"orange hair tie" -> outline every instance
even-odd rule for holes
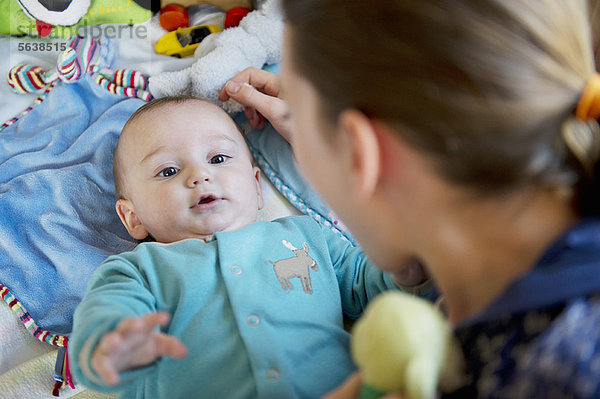
[[[588,79],[578,103],[575,112],[576,117],[582,120],[596,119],[600,118],[600,74],[596,73]]]

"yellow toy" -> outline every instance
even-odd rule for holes
[[[397,393],[408,399],[434,399],[439,388],[444,391],[452,391],[463,385],[462,357],[453,337],[450,327],[443,315],[433,304],[417,297],[398,292],[387,292],[378,296],[370,303],[362,317],[358,320],[353,328],[351,345],[352,355],[363,375],[363,386],[359,399],[378,398],[388,393]]]
[[[203,39],[212,33],[221,32],[222,30],[219,26],[213,25],[198,25],[200,26],[186,27],[181,27],[162,36],[155,45],[155,51],[160,54],[178,57],[184,57],[193,54],[196,49]]]

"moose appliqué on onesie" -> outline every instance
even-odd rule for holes
[[[285,240],[282,240],[283,245],[294,253],[295,256],[274,262],[270,260],[268,262],[272,264],[275,273],[284,290],[292,290],[293,287],[289,279],[296,277],[300,278],[304,292],[312,295],[312,288],[309,268],[315,271],[318,271],[318,266],[315,260],[308,255],[309,249],[307,244],[303,242],[303,248],[299,249],[295,247],[289,242]]]

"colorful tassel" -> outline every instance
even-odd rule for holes
[[[8,305],[12,312],[16,314],[29,332],[40,341],[45,342],[51,345],[61,347],[66,346],[68,341],[68,337],[51,333],[50,332],[39,327],[31,317],[25,307],[21,304],[7,287],[0,283],[0,296]]]
[[[21,64],[10,69],[8,76],[8,83],[13,91],[19,94],[37,92],[42,90],[46,85],[45,72],[41,67]]]
[[[82,76],[91,68],[97,65],[100,60],[99,42],[91,37],[72,36],[68,41],[68,48],[60,54],[57,60],[56,69],[58,72],[58,77],[62,80],[68,83],[74,82]]]
[[[35,99],[33,103],[26,109],[14,117],[0,125],[0,132],[2,131],[11,125],[15,123],[21,118],[32,110],[44,100],[48,94],[56,85],[58,81],[54,81],[54,82],[47,86],[41,95]]]
[[[52,396],[57,397],[59,397],[60,390],[63,384],[62,382],[56,381],[53,388],[52,395]]]
[[[14,123],[30,111],[43,100],[48,93],[58,82],[73,83],[87,74],[93,77],[95,82],[105,89],[112,93],[129,97],[139,98],[145,101],[150,101],[153,97],[147,89],[149,80],[139,71],[128,69],[113,70],[99,66],[100,58],[100,43],[92,37],[71,36],[67,41],[68,48],[58,55],[56,68],[46,72],[40,66],[24,65],[19,65],[12,68],[9,72],[7,80],[11,90],[19,94],[38,92],[44,91],[28,109],[0,126],[0,131]]]
[[[147,79],[143,74],[138,71],[130,69],[124,69],[112,70],[108,68],[102,68],[94,65],[90,70],[91,73],[99,74],[111,82],[119,86],[145,90],[148,84]]]
[[[67,385],[73,389],[75,389],[72,379],[70,371],[68,351],[68,346],[59,348],[57,355],[57,358],[53,375],[55,382],[54,387],[52,393],[53,396],[58,397],[61,389],[65,385]]]
[[[132,87],[124,87],[114,83],[100,74],[95,74],[94,78],[97,84],[112,93],[119,95],[123,95],[129,97],[136,97],[141,99],[145,101],[149,101],[152,99],[152,95],[148,91],[134,88]]]
[[[69,48],[64,51],[60,53],[58,58],[57,65],[57,70],[59,74],[59,78],[64,81],[68,83],[74,82],[80,78],[84,71],[81,70],[81,66],[77,58],[77,54],[74,48]]]

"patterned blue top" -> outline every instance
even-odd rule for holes
[[[471,382],[469,386],[445,398],[575,398],[600,398],[600,218],[588,218],[578,223],[550,247],[530,273],[512,284],[504,294],[479,315],[457,327],[456,332],[463,349]]]

